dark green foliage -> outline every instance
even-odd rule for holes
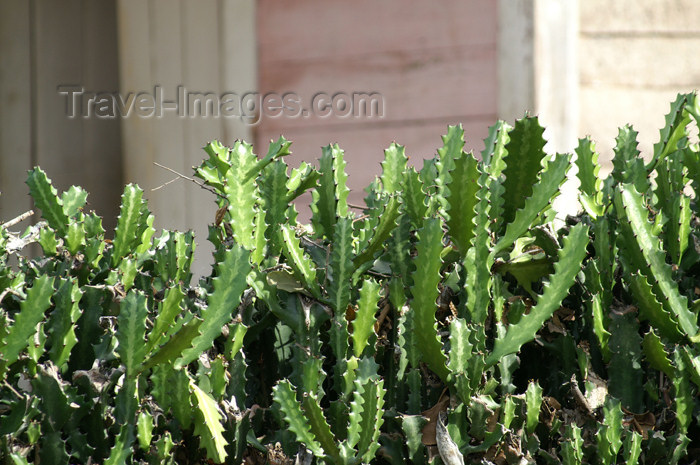
[[[524,118],[511,127],[500,121],[490,129],[480,160],[466,151],[463,128],[451,125],[435,157],[424,161],[420,171],[409,165],[404,147],[394,143],[386,150],[381,173],[367,188],[364,210],[350,209],[343,151],[336,144],[323,147],[317,169],[306,164],[290,171],[283,157],[290,153],[290,142],[280,137],[260,159],[244,141],[230,148],[214,141],[205,147],[208,157],[194,172],[214,192],[219,211],[209,234],[216,262],[210,274],[193,283],[190,269],[196,245],[192,232],[157,231],[142,190],[126,185],[113,241],[107,240],[98,215],[84,211],[88,194],[76,186],[59,195],[39,167],[31,170],[26,184],[44,220],[19,235],[0,225],[0,463],[264,463],[301,463],[309,453],[317,464],[427,464],[436,452],[435,463],[502,463],[690,463],[698,459],[700,366],[699,332],[700,233],[696,190],[700,184],[699,148],[689,142],[689,122],[700,117],[700,104],[693,93],[673,102],[649,164],[643,163],[632,127],[619,130],[611,177],[599,179],[600,165],[593,141],[582,138],[576,151],[582,214],[554,224],[552,204],[573,163],[571,154],[545,154],[543,131],[536,118]],[[313,198],[311,225],[298,224],[294,200],[310,190]],[[35,259],[22,256],[22,248],[35,240],[45,255]]]

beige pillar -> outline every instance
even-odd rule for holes
[[[152,94],[161,93],[163,101],[174,101],[183,93],[210,93],[217,98],[227,92],[242,94],[256,90],[255,0],[202,0],[197,2],[164,0],[118,0],[120,87],[123,96],[141,92]],[[200,163],[205,156],[202,147],[213,138],[230,145],[238,138],[252,141],[251,128],[238,118],[197,114],[183,114],[181,101],[180,107],[147,117],[135,115],[123,119],[124,174],[125,182],[137,182],[145,191],[151,209],[156,217],[156,228],[193,229],[196,234],[197,249],[194,270],[197,275],[208,274],[212,251],[207,242],[207,225],[213,222],[216,207],[214,196],[190,182],[179,180],[161,187],[175,176],[171,173],[156,166],[154,161],[188,176],[192,176],[192,166]]]
[[[541,123],[548,128],[546,135],[549,141],[548,151],[571,151],[576,146],[578,123],[578,66],[577,53],[578,31],[578,0],[499,0],[499,117],[510,122],[528,112],[539,116]]]
[[[572,152],[577,145],[579,112],[578,80],[578,0],[499,0],[499,117],[512,124],[515,119],[520,118],[526,113],[539,116],[540,123],[546,128],[544,137],[549,141],[545,149],[549,152]],[[574,182],[567,182],[562,189],[562,194],[555,204],[555,208],[562,213],[575,213],[576,209]],[[569,172],[570,180],[575,173],[575,169]]]

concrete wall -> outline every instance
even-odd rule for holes
[[[255,0],[202,0],[195,2],[184,0],[118,0],[120,87],[122,95],[142,92],[155,94],[154,85],[162,88],[163,100],[177,100],[179,86],[190,93],[210,93],[217,96],[230,92],[242,94],[256,89],[255,25]],[[206,155],[202,148],[210,140],[217,139],[230,146],[237,139],[252,139],[251,128],[238,118],[207,116],[186,111],[180,112],[184,100],[177,109],[163,111],[161,116],[140,117],[135,115],[122,119],[123,143],[124,183],[139,183],[156,218],[156,229],[195,230],[197,246],[194,268],[196,274],[208,274],[211,261],[211,245],[206,241],[208,225],[214,222],[216,206],[213,195],[190,182],[180,179],[172,173],[153,164],[159,163],[187,176],[192,176],[192,166],[199,165]]]
[[[25,180],[31,166],[40,165],[60,192],[75,184],[88,190],[89,207],[105,217],[104,224],[108,229],[116,224],[121,187],[121,146],[119,121],[115,119],[67,118],[65,97],[59,94],[57,87],[61,85],[78,85],[99,91],[113,92],[118,89],[117,29],[114,0],[69,0],[58,2],[51,0],[4,0],[0,5],[0,127],[0,221],[8,220],[32,208]]]
[[[700,46],[700,3],[695,0],[672,0],[661,2],[657,0],[621,0],[613,2],[601,0],[580,1],[579,67],[580,71],[580,135],[590,134],[594,139],[600,152],[607,158],[611,156],[618,127],[630,122],[639,133],[640,150],[648,157],[659,138],[659,130],[664,124],[664,117],[677,93],[700,88],[700,61],[697,57]]]
[[[380,118],[303,117],[293,118],[264,118],[256,128],[258,152],[265,152],[268,141],[282,134],[293,141],[291,165],[303,160],[315,162],[321,153],[320,146],[336,141],[345,150],[352,202],[360,203],[365,194],[361,191],[380,170],[383,151],[394,140],[405,146],[412,162],[420,167],[423,159],[434,156],[448,125],[462,123],[466,129],[467,147],[481,151],[488,127],[495,122],[497,110],[497,43],[498,23],[496,2],[489,0],[444,0],[438,4],[421,0],[366,0],[348,1],[300,0],[281,4],[276,0],[259,0],[257,20],[259,48],[259,88],[261,92],[296,92],[306,104],[316,92],[377,91],[384,97],[384,116]]]

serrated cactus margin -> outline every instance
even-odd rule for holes
[[[118,265],[121,261],[132,249],[136,240],[138,239],[138,232],[141,226],[140,221],[142,212],[143,200],[143,191],[136,185],[130,184],[125,187],[122,197],[120,213],[115,231],[115,237],[113,242],[112,257],[112,266]]]
[[[238,306],[242,294],[246,286],[246,279],[250,269],[249,252],[241,247],[235,246],[231,249],[224,252],[224,258],[217,266],[218,275],[214,280],[214,290],[208,299],[208,306],[202,313],[202,323],[199,329],[200,334],[192,340],[192,346],[183,352],[181,356],[174,364],[177,369],[182,368],[195,359],[213,343],[214,339],[220,335],[223,327],[234,317],[233,312]]]
[[[493,351],[488,356],[485,362],[487,366],[495,365],[503,356],[517,352],[523,344],[533,339],[540,328],[559,306],[566,295],[580,269],[586,253],[586,247],[588,243],[588,228],[580,224],[572,228],[564,240],[564,245],[559,253],[559,258],[554,267],[554,272],[545,286],[545,290],[539,297],[536,305],[531,309],[529,314],[522,316],[517,324],[509,326],[504,337],[496,339]]]
[[[30,171],[26,182],[30,189],[30,193],[36,205],[41,211],[43,216],[47,221],[50,227],[57,231],[61,237],[66,234],[68,223],[68,218],[63,209],[62,200],[58,197],[56,189],[53,186],[50,179],[46,175],[40,168],[36,167]]]
[[[648,217],[641,194],[630,184],[622,184],[615,192],[615,204],[617,213],[625,238],[625,248],[634,264],[649,281],[656,297],[662,304],[666,310],[676,318],[679,326],[688,338],[693,340],[698,333],[697,317],[689,310],[686,297],[679,293],[677,283],[672,279],[670,266],[666,264],[665,257],[659,239],[653,234],[651,225],[648,221]]]
[[[28,344],[28,340],[36,331],[37,324],[42,320],[44,313],[51,306],[50,299],[54,291],[53,283],[54,279],[45,275],[36,279],[27,292],[27,296],[20,305],[20,310],[15,319],[15,323],[9,328],[9,332],[0,345],[0,373],[4,379],[7,367],[17,361],[22,351]]]
[[[442,222],[438,219],[428,219],[419,233],[419,240],[417,246],[417,256],[415,260],[416,269],[413,274],[413,299],[411,303],[411,310],[414,315],[415,334],[422,360],[444,381],[449,373],[446,366],[447,358],[442,350],[442,345],[437,334],[437,324],[435,319],[436,305],[436,300],[438,296],[438,284],[441,278],[440,271],[442,262],[440,256],[443,246]]]

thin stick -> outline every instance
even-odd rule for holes
[[[19,393],[6,381],[3,381],[3,384],[11,390],[18,398],[23,399],[24,399],[24,396]]]
[[[347,203],[348,206],[352,208],[360,210],[365,211],[369,210],[369,208],[354,204],[350,203]]]
[[[352,223],[354,223],[358,221],[361,221],[370,217],[371,216],[366,214],[352,220]]]
[[[155,188],[152,188],[151,190],[152,192],[160,189],[182,178],[178,177],[176,177],[165,183]]]
[[[34,210],[30,210],[20,215],[13,219],[9,220],[6,222],[0,223],[0,225],[1,225],[7,228],[15,225],[21,222],[30,217],[34,214]]]
[[[189,177],[174,170],[173,169],[163,165],[156,162],[152,162],[157,166],[164,169],[168,170],[176,175],[180,178],[187,180],[194,183],[200,187],[206,190],[219,197],[224,197],[217,192],[211,187],[207,186],[193,178]],[[168,184],[173,181],[169,181],[169,182],[152,190],[155,190]]]

